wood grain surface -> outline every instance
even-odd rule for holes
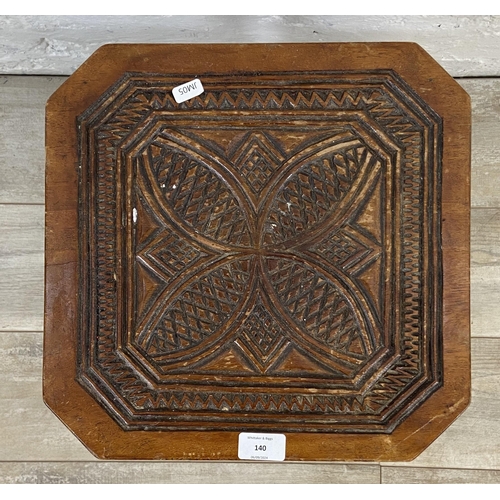
[[[44,210],[42,205],[0,205],[0,330],[43,330],[43,249],[44,227]]]
[[[93,456],[74,436],[71,432],[45,405],[42,398],[42,354],[43,334],[39,332],[17,332],[0,332],[0,353],[2,361],[0,365],[0,398],[2,402],[0,409],[0,418],[2,423],[0,427],[0,461],[46,460],[53,461],[95,460]]]
[[[44,195],[45,152],[44,135],[44,120],[45,104],[48,98],[63,82],[66,78],[54,77],[44,77],[14,78],[6,76],[0,76],[0,171],[1,175],[0,190],[0,203],[43,203]]]
[[[380,482],[380,470],[378,465],[336,464],[292,464],[234,463],[203,463],[182,462],[170,463],[148,462],[116,462],[52,462],[0,463],[0,483],[77,484],[81,483],[104,484],[142,484],[146,483],[163,484],[256,484],[304,484],[326,483],[347,484],[352,483],[375,484]]]
[[[65,77],[1,76],[0,81],[0,179],[0,273],[0,400],[0,482],[105,482],[140,482],[142,476],[149,482],[174,482],[183,474],[187,482],[234,482],[253,479],[250,473],[256,465],[263,481],[270,477],[275,483],[281,474],[293,482],[297,464],[213,464],[184,462],[150,465],[96,461],[85,448],[41,401],[41,356],[43,312],[43,166],[44,162],[43,129],[31,126],[31,122],[42,123],[45,99],[64,81]],[[435,482],[498,483],[500,467],[500,406],[500,370],[497,353],[500,348],[500,313],[499,308],[500,270],[498,264],[500,229],[498,223],[500,212],[500,118],[499,111],[500,81],[494,78],[469,78],[457,80],[471,96],[473,107],[471,277],[472,285],[473,391],[472,406],[415,462],[383,465],[381,482]],[[379,31],[375,22],[353,19],[354,26],[337,27],[339,37],[346,39],[367,39],[370,27],[374,27],[373,36],[388,39],[403,38],[418,41],[435,56],[442,50],[441,63],[456,76],[473,75],[484,77],[498,75],[499,45],[494,27],[499,18],[466,18],[459,22],[447,16],[445,26],[439,27],[425,18],[415,20],[392,16],[384,31]],[[65,29],[68,23],[60,19],[58,33],[47,19],[32,31],[27,20],[10,20],[9,32],[2,29],[0,35],[12,49],[1,54],[3,73],[28,72],[66,75],[97,47],[85,37],[95,28],[87,26],[73,31]],[[300,464],[302,481],[307,482],[378,482],[379,465],[352,465],[312,464]],[[292,21],[277,21],[274,31],[249,32],[249,39],[290,37],[293,42],[308,29],[306,20],[296,21],[299,25],[295,32]],[[213,25],[193,21],[186,29],[179,23],[178,41],[220,41]],[[80,38],[74,45],[64,42],[63,35]],[[422,37],[420,29],[411,30],[417,25],[428,32],[428,43]],[[96,38],[98,45],[110,41],[105,33],[102,38]],[[133,41],[148,32],[140,27]],[[40,32],[56,35],[43,41]],[[16,49],[17,44],[25,44],[23,50]],[[358,23],[366,28],[358,33]],[[33,16],[29,23],[37,24]],[[105,32],[106,21],[100,29]]]
[[[381,482],[385,484],[451,484],[496,484],[500,483],[500,471],[496,470],[460,469],[451,469],[434,467],[430,468],[422,467],[407,467],[403,468],[382,466],[381,471]]]
[[[500,210],[496,208],[481,209],[477,208],[472,210],[471,234],[471,331],[473,336],[480,337],[500,337],[500,314],[498,306],[500,302]]]
[[[0,72],[14,74],[28,73],[33,74],[69,75],[101,45],[118,41],[126,43],[249,43],[413,41],[420,44],[453,76],[499,76],[500,72],[498,33],[500,29],[500,17],[494,16],[248,16],[116,16],[86,17],[78,16],[0,16]]]
[[[472,98],[472,177],[471,181],[472,187],[472,207],[500,207],[500,191],[497,187],[496,181],[500,175],[500,144],[498,140],[498,117],[500,113],[500,90],[499,79],[460,79],[459,82]]]

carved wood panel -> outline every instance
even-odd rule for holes
[[[210,429],[223,423],[229,428],[263,428],[284,431],[391,432],[409,412],[440,385],[441,264],[440,253],[440,116],[419,100],[394,71],[374,71],[369,73],[267,74],[257,78],[204,76],[205,94],[177,106],[170,91],[179,81],[175,76],[128,74],[80,117],[78,126],[81,149],[81,223],[80,289],[81,305],[79,379],[125,429],[186,428]]]
[[[222,46],[109,46],[101,49],[49,100],[47,115],[46,329],[44,359],[44,394],[47,403],[92,451],[102,458],[237,458],[238,432],[249,431],[286,433],[288,460],[400,460],[412,458],[435,438],[467,406],[470,389],[468,271],[470,113],[467,95],[419,48],[412,44],[306,44],[302,45]],[[171,89],[196,77],[203,81],[204,93],[178,105]],[[234,59],[243,48],[247,57]]]

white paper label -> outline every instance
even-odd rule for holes
[[[282,461],[285,459],[286,444],[286,436],[283,434],[246,433],[245,433],[239,433],[238,450],[238,456],[240,459],[255,460]]]
[[[199,79],[195,79],[190,81],[176,87],[172,91],[172,93],[176,102],[181,103],[185,101],[195,97],[203,93],[204,91],[203,85]]]

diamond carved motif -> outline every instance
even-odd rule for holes
[[[247,356],[252,362],[255,367],[263,373],[267,372],[272,364],[283,355],[286,347],[290,344],[285,331],[262,303],[262,299],[259,298],[248,317],[242,325],[240,334],[235,343]]]
[[[283,155],[276,144],[273,144],[264,134],[258,133],[251,133],[247,137],[241,144],[233,156],[233,163],[250,188],[256,195],[260,194],[283,161]]]

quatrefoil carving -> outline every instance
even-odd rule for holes
[[[134,344],[150,358],[165,366],[176,368],[188,362],[198,362],[221,346],[233,341],[257,371],[266,372],[293,346],[337,376],[347,376],[368,359],[381,347],[380,321],[377,310],[356,278],[380,258],[382,242],[355,222],[370,197],[384,167],[384,160],[347,126],[326,137],[298,146],[287,154],[270,132],[248,131],[224,154],[206,144],[194,146],[192,139],[173,129],[163,128],[136,158],[135,168],[145,175],[137,175],[139,187],[136,250],[137,264],[153,276],[158,288],[138,316]]]

